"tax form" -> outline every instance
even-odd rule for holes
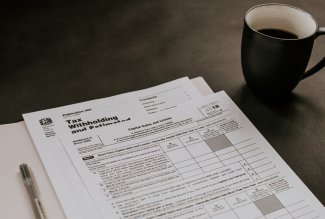
[[[78,119],[72,120],[58,121],[58,127],[70,127],[70,133],[60,137],[60,143],[69,155],[73,163],[98,211],[99,217],[104,219],[113,218],[121,219],[146,218],[223,218],[227,219],[280,218],[297,218],[302,219],[325,218],[325,210],[322,205],[281,158],[247,118],[223,91],[200,99],[189,102],[154,116],[145,115],[140,111],[123,110],[111,112],[97,110],[94,114],[81,115]],[[80,132],[72,132],[81,128],[86,130]]]
[[[70,120],[71,121],[95,112],[100,109],[112,112],[123,109],[134,110],[143,115],[154,115],[175,108],[179,103],[186,102],[201,96],[189,78],[182,78],[158,86],[142,90],[110,97],[67,106],[26,114],[23,115],[28,129],[55,191],[66,216],[69,219],[94,219],[101,218],[95,205],[89,194],[89,193],[69,157],[59,140],[59,137],[64,136],[72,132],[68,126],[61,127],[57,125],[60,121]],[[84,127],[74,129],[76,133],[81,132]]]

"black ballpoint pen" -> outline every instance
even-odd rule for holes
[[[33,178],[31,172],[31,171],[27,164],[21,164],[19,167],[23,178],[24,184],[26,188],[29,198],[31,202],[32,206],[35,216],[36,219],[46,219],[41,203],[39,198],[39,194],[36,188],[36,183]]]

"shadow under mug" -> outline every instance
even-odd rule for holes
[[[325,28],[319,28],[315,19],[309,14],[303,10],[292,6],[274,3],[258,5],[248,10],[245,15],[241,49],[241,60],[243,73],[248,87],[258,96],[273,98],[280,98],[288,95],[296,86],[301,80],[315,73],[324,67],[325,63],[325,57],[317,64],[312,68],[306,72],[305,71],[309,61],[314,41],[318,36],[325,34]],[[293,38],[285,36],[271,34],[279,31],[283,33],[293,34]]]

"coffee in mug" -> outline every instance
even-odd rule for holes
[[[299,39],[299,38],[296,34],[283,30],[277,29],[265,28],[267,29],[262,29],[257,31],[259,32],[266,35],[277,38],[288,39]]]

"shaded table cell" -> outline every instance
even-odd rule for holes
[[[209,147],[210,147],[213,152],[224,149],[228,147],[233,146],[232,144],[225,135],[220,135],[206,140],[205,141]]]
[[[258,208],[263,214],[264,215],[266,215],[279,210],[283,209],[284,207],[281,202],[280,202],[276,196],[272,195],[258,200],[254,202],[255,204]]]

